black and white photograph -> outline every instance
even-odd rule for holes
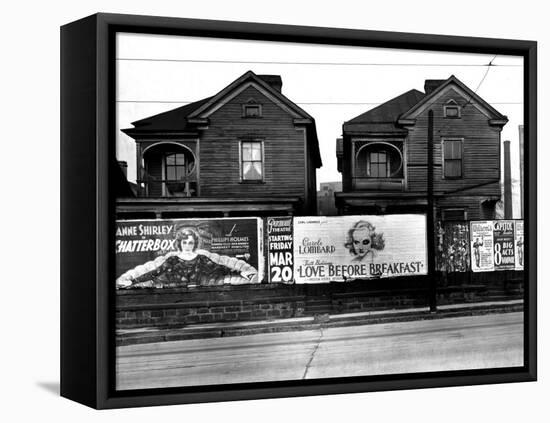
[[[58,420],[82,423],[198,421],[202,423],[332,423],[347,420],[414,423],[545,422],[550,381],[549,350],[550,297],[547,283],[550,228],[547,224],[550,136],[545,118],[550,112],[550,34],[545,3],[463,0],[458,3],[421,0],[319,2],[311,0],[251,1],[95,0],[42,2],[28,0],[5,3],[2,30],[3,190],[3,311],[2,350],[3,422]]]
[[[360,377],[521,368],[525,366],[524,145],[524,57],[505,54],[485,54],[120,32],[115,42],[116,166],[112,182],[116,197],[115,272],[111,282],[115,299],[115,391],[124,391]]]

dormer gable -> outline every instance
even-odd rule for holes
[[[191,123],[206,123],[209,116],[217,110],[225,105],[242,92],[251,87],[257,90],[274,104],[279,107],[292,116],[296,123],[304,124],[313,122],[313,118],[301,108],[284,96],[281,91],[282,83],[279,75],[256,75],[253,71],[248,71],[212,97],[206,102],[188,115],[187,119]]]
[[[402,125],[409,125],[414,124],[416,118],[427,110],[435,105],[441,106],[441,101],[450,91],[454,91],[455,95],[458,95],[465,103],[463,107],[474,107],[487,117],[490,125],[498,126],[502,127],[508,122],[508,118],[499,112],[483,99],[475,92],[469,88],[453,75],[443,82],[438,84],[436,88],[430,85],[430,89],[426,96],[409,110],[401,115],[398,122]],[[452,102],[447,101],[443,106],[445,111],[445,107],[457,110],[460,114],[461,108],[457,101],[453,99]]]

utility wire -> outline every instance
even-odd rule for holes
[[[302,101],[300,102],[293,102],[294,104],[301,105],[321,105],[338,106],[355,105],[376,106],[384,104],[384,102],[316,102]],[[179,104],[183,105],[193,103],[194,101],[185,100],[181,101],[171,100],[117,100],[116,103],[157,104]],[[480,65],[471,65],[474,66],[483,66],[487,68],[479,83],[474,91],[474,95],[471,95],[466,103],[462,108],[463,109],[472,103],[473,97],[477,93],[484,82],[491,68],[499,65],[493,63],[497,56],[496,54],[488,64]],[[523,102],[504,101],[500,102],[488,102],[489,104],[496,105],[523,105]],[[445,103],[436,101],[429,103],[429,106],[436,105],[444,105]],[[448,122],[444,127],[438,130],[439,134],[448,126]],[[236,103],[239,104],[250,104],[247,102],[242,103]],[[121,60],[135,60],[133,59],[118,59]],[[284,103],[278,102],[276,104],[282,104]],[[158,59],[149,59],[153,61]]]
[[[491,61],[486,65],[487,67],[487,68],[484,75],[483,76],[477,87],[474,91],[474,93],[478,93],[477,92],[485,80],[487,76],[489,71],[493,65],[493,61],[496,59],[497,55],[495,55]],[[471,100],[471,97],[470,98]]]
[[[292,101],[292,103],[300,105],[380,105],[384,103],[384,101],[380,102],[308,102]],[[171,100],[117,100],[116,103],[147,103],[170,104],[183,104],[181,105],[189,104],[196,101],[182,100],[183,101]],[[508,105],[520,105],[524,102],[488,102],[489,104]],[[430,103],[430,105],[443,105],[447,103],[435,102]],[[232,102],[232,104],[251,104],[246,102]],[[285,104],[280,102],[270,102],[270,104]]]
[[[469,98],[465,105],[461,108],[464,109],[469,105],[472,104],[471,102],[473,98],[477,93],[480,88],[484,82],[485,81],[490,69],[494,66],[493,64],[494,60],[498,57],[497,56],[496,54],[487,65],[486,64],[487,68],[482,78],[473,93]],[[447,123],[444,127],[439,129],[438,132],[440,134],[449,126],[449,122],[447,122]]]
[[[402,67],[406,66],[421,67],[484,67],[488,65],[484,64],[468,64],[460,63],[456,64],[450,63],[392,63],[374,62],[370,63],[366,62],[305,62],[283,61],[232,60],[190,59],[147,58],[117,58],[116,61],[132,61],[155,62],[205,63],[211,63],[218,64],[222,63],[233,64],[258,64],[281,65],[309,65],[332,66],[398,66]],[[508,64],[493,64],[494,67],[521,67],[524,65]]]

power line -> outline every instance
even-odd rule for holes
[[[483,76],[478,85],[474,91],[470,96],[468,100],[464,106],[463,105],[462,109],[465,109],[471,102],[473,98],[477,93],[481,86],[484,82],[488,74],[490,69],[494,66],[493,64],[494,60],[498,57],[497,56],[496,54],[487,65],[486,64],[487,68]],[[439,134],[450,125],[449,124],[448,122],[444,127],[439,129],[438,132]]]
[[[356,102],[321,102],[299,101],[292,103],[299,105],[340,106],[350,106],[354,105],[371,106],[376,106],[384,104],[384,102],[370,102],[366,101]],[[117,100],[117,103],[151,104],[179,104],[183,105],[192,103],[195,101],[183,100],[185,101],[167,100]],[[464,109],[471,104],[474,97],[484,82],[491,68],[497,66],[493,63],[497,56],[496,54],[488,64],[482,65],[487,68],[478,85],[466,103],[461,109]],[[507,101],[502,101],[500,102],[488,102],[489,104],[496,105],[523,105],[523,102]],[[448,103],[434,101],[429,103],[428,106],[437,105],[444,105]],[[441,133],[448,126],[448,122],[444,127],[439,129],[437,133]],[[246,102],[242,103],[235,103],[238,104],[249,104]],[[273,104],[284,104],[279,102]]]
[[[489,71],[493,65],[493,61],[496,59],[497,55],[495,55],[491,61],[486,65],[487,67],[487,68],[484,75],[483,76],[477,87],[474,91],[474,93],[478,93],[477,92],[485,80]],[[471,97],[470,98],[471,100]]]
[[[366,62],[305,62],[283,61],[269,61],[247,60],[232,60],[192,59],[179,59],[157,58],[117,58],[116,61],[134,61],[153,62],[198,63],[208,63],[219,64],[223,63],[230,64],[258,64],[281,65],[308,65],[331,66],[398,66],[403,67],[407,66],[420,67],[484,67],[488,65],[484,64],[444,63],[392,63],[374,62],[370,63]],[[493,64],[494,67],[521,67],[524,65],[506,64]]]
[[[384,101],[380,102],[307,102],[293,101],[294,104],[303,105],[380,105],[385,103]],[[183,104],[181,105],[189,104],[196,101],[182,100],[183,101],[175,100],[117,100],[116,103],[148,103],[155,104],[153,103],[162,104]],[[523,105],[523,102],[494,102],[488,101],[489,104],[508,105]],[[440,102],[433,102],[429,105],[442,105],[447,104]],[[232,104],[250,104],[245,102],[240,103],[232,102]],[[284,104],[282,103],[269,102],[275,104]]]

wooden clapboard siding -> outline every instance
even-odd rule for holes
[[[491,117],[503,121],[503,117],[476,106],[469,97],[464,97],[450,84],[440,95],[418,114],[413,111],[409,116],[401,114],[388,115],[388,119],[396,119],[395,128],[390,125],[393,121],[385,122],[387,133],[376,133],[382,123],[376,121],[380,116],[372,115],[373,122],[365,121],[365,131],[356,128],[350,133],[343,132],[343,157],[342,166],[343,194],[338,197],[340,210],[345,213],[350,208],[362,208],[385,212],[385,206],[394,210],[416,206],[427,196],[428,156],[428,114],[431,109],[434,117],[433,176],[436,211],[439,217],[443,209],[463,209],[467,214],[468,219],[493,219],[495,215],[495,203],[500,197],[500,140],[501,126],[491,126],[489,121]],[[406,186],[401,194],[391,191],[385,184],[353,185],[352,148],[353,138],[374,139],[382,136],[390,139],[402,135],[407,130],[404,147]],[[460,139],[462,147],[462,174],[460,178],[445,178],[442,150],[442,142],[446,139]],[[451,98],[460,108],[460,118],[445,118],[444,107]],[[398,124],[400,118],[403,125]]]
[[[441,210],[446,208],[451,209],[464,209],[467,214],[466,216],[468,220],[479,220],[494,219],[495,217],[494,205],[490,203],[486,204],[481,202],[480,196],[455,196],[441,197],[436,200],[436,204],[439,214],[439,219],[441,216]]]
[[[488,117],[452,89],[431,107],[434,113],[434,193],[444,193],[475,186],[500,179],[500,128],[489,126]],[[427,148],[428,110],[417,117],[415,125],[409,129],[409,135],[407,141],[408,188],[412,191],[425,191],[427,184]],[[456,138],[463,140],[462,169],[462,178],[454,179],[443,179],[442,140]],[[468,195],[500,195],[500,185],[496,183],[473,188],[468,190]],[[461,107],[461,117],[457,119],[444,118],[443,105],[450,99],[455,100]]]
[[[272,200],[285,205],[283,209],[278,206],[271,206],[274,213],[316,214],[316,168],[321,165],[314,120],[304,111],[287,99],[280,96],[281,81],[279,75],[257,75],[249,71],[215,95],[135,122],[134,127],[122,131],[137,141],[136,152],[138,168],[138,179],[147,180],[147,176],[141,167],[143,162],[147,162],[149,178],[162,179],[162,157],[158,158],[150,150],[149,155],[143,151],[155,143],[179,144],[193,153],[197,164],[192,175],[193,188],[189,192],[194,196],[210,201],[218,200],[223,213],[241,213],[246,209],[230,207],[222,200],[243,199],[252,199],[255,207],[268,212]],[[261,181],[241,181],[241,143],[246,141],[262,141],[263,171]],[[260,116],[244,117],[243,113],[245,104],[260,105]],[[146,196],[157,197],[162,196],[162,187],[153,187]]]
[[[204,130],[200,142],[200,154],[201,196],[207,197],[228,196],[252,196],[256,197],[293,196],[305,197],[305,147],[304,132],[297,129],[290,114],[279,107],[253,87],[249,87],[226,104],[210,115],[208,129]],[[239,141],[253,139],[262,140],[264,145],[264,181],[260,184],[240,182]],[[262,106],[262,118],[242,118],[242,105],[252,99]]]
[[[490,126],[486,115],[452,89],[430,108],[434,113],[434,193],[439,196],[436,201],[438,212],[446,208],[465,209],[468,219],[494,219],[494,203],[483,203],[487,198],[498,198],[500,194],[500,128]],[[425,192],[427,188],[427,153],[428,109],[416,119],[415,125],[409,129],[407,157],[408,190]],[[442,143],[443,139],[462,139],[462,177],[455,179],[443,178],[443,164]],[[461,117],[457,119],[445,118],[443,105],[452,98],[461,106]]]

